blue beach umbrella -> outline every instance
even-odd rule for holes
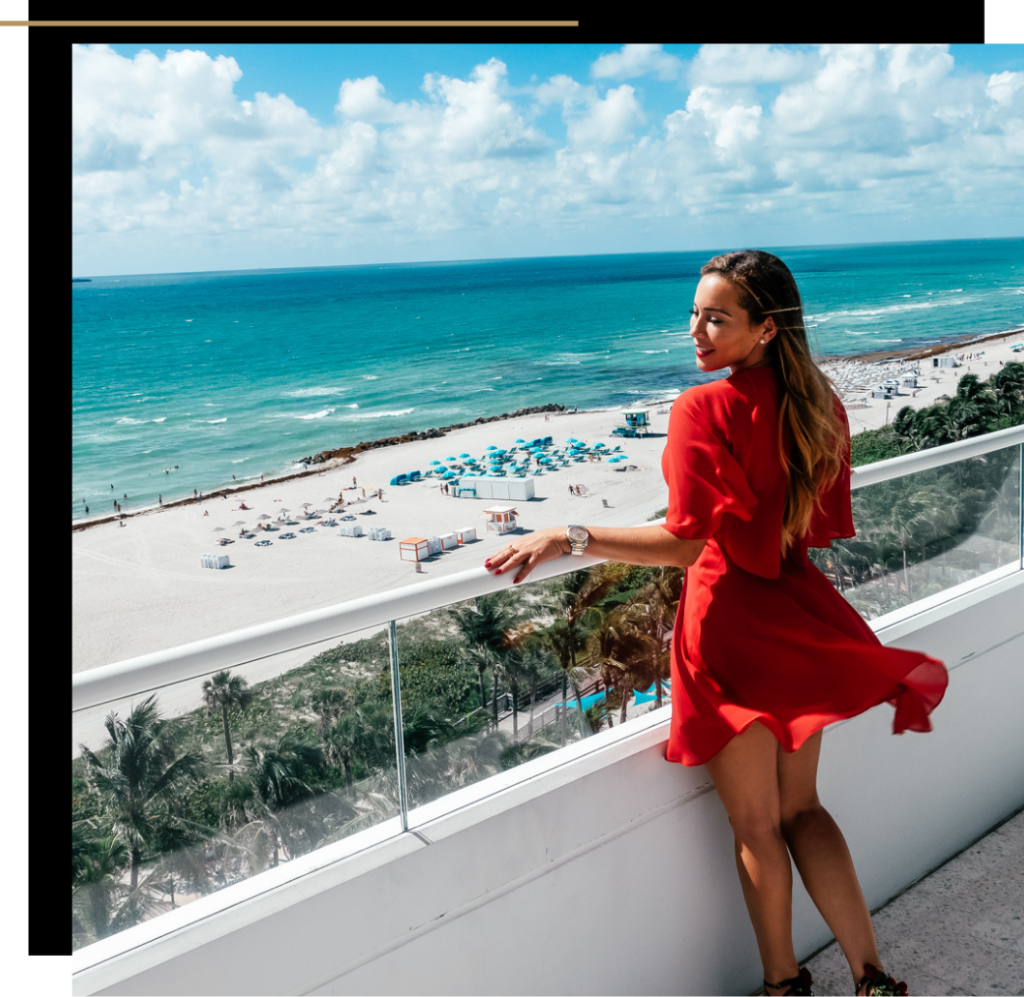
[[[445,460],[449,462],[453,462],[457,461],[457,458],[453,456],[448,456]]]
[[[602,442],[599,442],[595,444],[595,449],[598,448],[603,448],[607,445]]]
[[[460,453],[460,458],[467,458],[471,456],[467,453],[462,453],[461,455]]]
[[[515,442],[516,444],[520,444],[526,442],[522,439],[516,439]]]
[[[433,460],[429,463],[432,465],[440,465],[442,461],[437,460]]]
[[[498,449],[497,447],[493,445],[489,445],[486,449],[489,451],[493,451]]]

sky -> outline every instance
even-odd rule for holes
[[[1024,233],[1024,45],[228,45],[187,46],[73,46],[73,269],[76,276],[649,251],[1018,236]]]

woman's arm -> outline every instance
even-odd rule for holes
[[[692,540],[679,539],[659,525],[629,528],[603,527],[586,527],[591,536],[585,553],[594,556],[628,564],[687,567],[695,562],[705,544],[704,539]],[[523,582],[533,569],[544,562],[569,553],[571,547],[563,526],[534,532],[524,537],[510,538],[508,545],[485,562],[485,567],[502,574],[514,569],[519,569],[512,581]]]

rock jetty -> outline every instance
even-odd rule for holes
[[[451,425],[368,442],[361,442],[354,446],[322,451],[314,455],[301,458],[300,463],[316,465],[339,459],[348,462],[355,459],[356,454],[369,450],[413,441],[444,437],[448,432],[486,423],[511,419],[541,413],[557,413],[566,411],[565,406],[554,404],[524,408],[512,412],[490,417],[480,417],[470,422]]]

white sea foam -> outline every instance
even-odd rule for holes
[[[155,423],[161,423],[165,421],[167,417],[165,416],[166,417],[161,417],[151,420]]]
[[[295,417],[304,420],[309,420],[322,418],[334,412],[336,408],[330,407],[311,414],[299,415]]]
[[[207,420],[207,424],[215,424],[222,423],[227,421],[227,416],[222,418],[213,420]]]
[[[820,315],[806,315],[807,320],[821,322],[844,318],[870,318],[909,311],[967,304],[978,299],[970,296],[962,298],[903,303],[875,308],[841,310]]]
[[[128,417],[122,417],[116,421],[118,425],[133,425],[145,423],[148,420],[143,420],[135,419]]]
[[[236,464],[239,463],[243,462],[249,458],[241,458],[239,459],[232,459],[231,462]]]
[[[311,387],[299,389],[285,393],[286,396],[295,397],[312,397],[329,396],[344,393],[347,389],[343,387]]]
[[[398,417],[412,413],[416,409],[412,408],[408,408],[403,410],[380,412],[369,412],[354,414],[342,417],[342,421],[352,421],[382,418],[393,417]]]
[[[648,354],[655,354],[668,353],[668,350],[644,350],[643,353]]]
[[[368,380],[374,380],[379,379],[379,375],[362,375],[362,378]]]

